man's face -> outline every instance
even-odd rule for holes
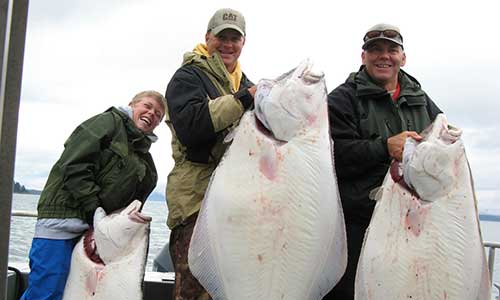
[[[163,107],[152,97],[147,96],[142,98],[142,99],[135,103],[131,103],[130,105],[133,111],[133,115],[132,118],[136,127],[146,134],[152,133],[154,129],[158,126],[165,113]]]
[[[362,62],[366,67],[366,69],[371,78],[376,81],[380,85],[386,87],[389,85],[397,83],[398,73],[401,67],[405,65],[406,57],[404,52],[400,46],[390,41],[384,40],[376,40],[366,50],[362,52]]]
[[[236,66],[237,61],[240,55],[245,42],[245,38],[237,31],[232,29],[225,29],[216,36],[209,32],[206,35],[206,44],[208,49],[209,55],[219,52],[226,67],[229,72],[233,72]]]

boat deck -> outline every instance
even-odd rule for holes
[[[173,291],[174,281],[174,273],[170,272],[145,272],[144,283],[143,289],[144,293],[144,300],[171,300]],[[10,264],[17,271],[11,270],[8,271],[7,289],[7,300],[17,300],[26,288],[27,284],[29,269],[28,265],[24,264]],[[17,272],[18,270],[21,278],[19,281],[19,277]]]

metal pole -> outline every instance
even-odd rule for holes
[[[7,274],[11,211],[12,207],[13,178],[19,107],[21,88],[23,61],[29,0],[0,0],[0,68],[0,166],[0,299],[7,299]]]
[[[488,264],[490,277],[491,281],[493,281],[493,276],[495,260],[495,250],[497,250],[493,247],[490,247],[489,250]]]

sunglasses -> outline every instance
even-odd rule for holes
[[[368,41],[368,40],[379,37],[384,37],[392,39],[395,39],[402,42],[403,40],[402,36],[397,31],[393,30],[386,30],[382,31],[378,30],[374,30],[367,33],[363,39],[364,42]]]

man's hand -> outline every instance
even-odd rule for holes
[[[255,97],[255,95],[257,87],[255,84],[253,87],[252,85],[249,89],[248,87],[248,91],[252,97]]]
[[[388,137],[387,143],[388,151],[390,156],[398,161],[402,161],[402,156],[405,143],[407,138],[410,137],[416,140],[416,141],[420,141],[422,138],[419,134],[413,131],[405,131],[389,138]]]

